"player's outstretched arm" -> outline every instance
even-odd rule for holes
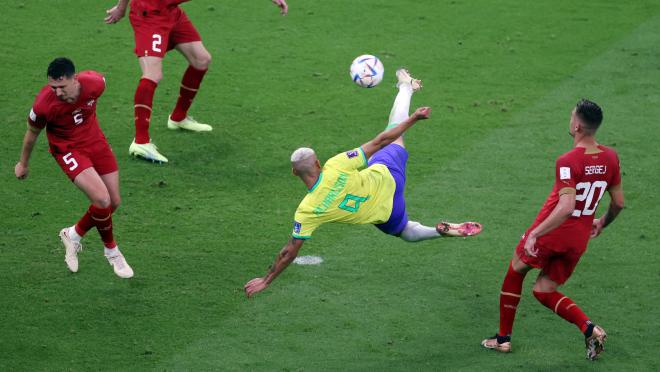
[[[22,147],[20,158],[18,162],[15,167],[15,174],[18,179],[23,179],[27,178],[29,171],[28,166],[30,157],[35,143],[42,129],[40,129],[33,127],[28,124],[28,129],[25,134]]]
[[[288,13],[288,6],[285,0],[270,0],[281,9],[280,14],[284,16],[285,15]]]
[[[624,195],[623,190],[621,184],[613,187],[608,190],[611,199],[609,207],[606,213],[598,219],[594,219],[592,224],[591,239],[599,236],[603,229],[613,222],[624,207]]]
[[[275,261],[269,270],[266,276],[250,280],[244,287],[247,296],[249,297],[265,289],[296,257],[304,242],[302,239],[291,238],[279,253]]]
[[[548,217],[529,233],[524,248],[527,255],[534,257],[536,257],[539,249],[534,246],[537,238],[546,234],[559,226],[567,219],[571,216],[575,208],[576,197],[575,193],[567,193],[561,195],[557,204]]]
[[[104,20],[106,24],[112,24],[116,23],[122,19],[125,15],[128,4],[130,0],[119,0],[117,4],[113,7],[105,11],[107,15]]]
[[[396,126],[380,133],[372,140],[362,145],[361,147],[364,152],[367,159],[372,155],[379,150],[395,141],[398,138],[408,129],[418,121],[428,119],[432,111],[430,107],[420,107],[407,119]]]

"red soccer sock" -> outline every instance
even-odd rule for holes
[[[135,137],[135,141],[138,145],[150,142],[149,133],[149,126],[152,109],[153,97],[158,83],[146,78],[142,78],[139,82],[134,98],[135,126],[136,132]]]
[[[189,65],[183,76],[180,91],[180,96],[179,96],[175,107],[170,117],[174,121],[178,122],[184,120],[195,96],[198,90],[202,80],[207,70],[199,70],[190,65]]]
[[[93,205],[90,208],[91,215],[91,219],[93,220],[96,227],[106,248],[114,248],[116,244],[113,237],[112,222],[112,207],[102,208],[97,207]]]
[[[579,307],[568,297],[558,291],[552,292],[540,292],[534,291],[533,293],[537,300],[550,309],[554,311],[557,315],[574,324],[584,333],[587,329],[589,325],[589,319]]]
[[[88,209],[85,213],[76,224],[75,227],[76,232],[79,236],[83,237],[91,228],[96,225],[92,219],[91,214],[92,204]]]
[[[503,282],[500,297],[500,323],[499,336],[506,336],[511,334],[517,307],[520,301],[523,283],[526,273],[519,273],[514,270],[511,262]]]

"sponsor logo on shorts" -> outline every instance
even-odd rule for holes
[[[359,154],[357,150],[353,150],[346,152],[346,154],[349,159],[352,158],[357,157]]]
[[[301,230],[301,223],[294,221],[293,229],[294,233],[299,234]]]

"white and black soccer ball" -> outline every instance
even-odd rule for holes
[[[362,55],[354,59],[350,67],[350,74],[353,81],[354,82],[361,87],[370,88],[377,86],[382,80],[384,72],[384,67],[380,59],[372,55]]]

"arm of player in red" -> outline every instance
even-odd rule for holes
[[[604,215],[599,218],[594,220],[592,224],[591,239],[599,236],[603,229],[613,222],[624,207],[624,195],[622,186],[620,184],[610,188],[608,191],[611,199],[609,207],[607,211]]]
[[[575,208],[576,196],[574,190],[572,192],[568,192],[561,195],[557,204],[548,217],[529,233],[524,246],[524,250],[528,256],[536,257],[538,253],[538,249],[535,245],[537,238],[546,234],[559,226],[567,219],[571,216]]]
[[[291,238],[279,253],[276,259],[266,276],[250,280],[244,287],[244,289],[248,298],[268,287],[273,280],[297,257],[299,251],[304,243],[304,239]]]
[[[106,24],[112,24],[116,23],[122,19],[125,15],[128,4],[130,0],[119,0],[115,6],[110,9],[106,10],[107,15],[104,20]]]
[[[35,143],[42,129],[32,126],[28,124],[28,128],[26,132],[24,138],[20,158],[18,162],[15,166],[15,176],[19,179],[23,179],[27,178],[29,171],[28,166],[30,157]]]
[[[428,119],[432,111],[431,107],[420,107],[408,118],[394,127],[380,133],[372,140],[362,145],[361,147],[367,159],[371,157],[374,153],[393,142],[401,136],[407,130],[418,121]]]
[[[284,16],[285,15],[288,13],[288,6],[285,0],[270,0],[281,9],[280,14]]]

